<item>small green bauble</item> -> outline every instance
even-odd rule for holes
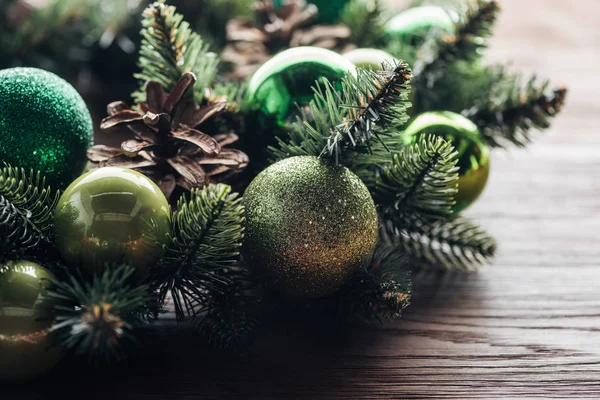
[[[258,69],[250,80],[246,94],[247,103],[267,120],[272,119],[279,127],[285,127],[290,119],[299,107],[306,106],[314,97],[313,88],[318,80],[322,82],[325,77],[330,81],[339,83],[346,72],[355,70],[355,65],[339,54],[329,50],[313,47],[297,47],[282,52],[275,56]]]
[[[451,112],[428,112],[419,115],[410,123],[405,132],[405,140],[407,144],[414,143],[419,135],[428,133],[439,135],[446,140],[452,143],[458,154],[459,179],[457,196],[455,196],[456,204],[453,209],[455,213],[460,212],[475,202],[483,191],[487,183],[490,170],[490,164],[489,147],[481,139],[480,133],[476,125],[468,119],[458,114]]]
[[[243,198],[246,215],[246,232],[244,244],[244,259],[252,265],[267,285],[276,291],[292,296],[315,298],[334,293],[361,267],[370,262],[378,236],[378,222],[376,208],[368,190],[359,178],[343,166],[332,166],[315,157],[303,156],[289,158],[274,164],[258,175],[248,187]]]
[[[50,185],[56,189],[63,189],[82,172],[86,162],[86,149],[91,146],[93,138],[93,126],[90,114],[82,98],[71,85],[59,77],[49,72],[33,68],[13,68],[0,71],[0,162],[6,162],[14,166],[39,171],[46,176]]]
[[[391,65],[398,61],[397,59],[385,51],[371,48],[359,48],[344,54],[345,59],[346,58],[359,68],[369,69],[375,71],[381,71],[383,63]]]
[[[50,272],[36,263],[25,261],[20,261],[0,265],[0,380],[21,380],[34,378],[47,371],[59,362],[63,353],[59,347],[52,347],[51,335],[47,332],[53,322],[49,318],[52,305],[44,298],[45,288],[49,279],[53,278]]]
[[[319,16],[316,22],[322,24],[328,24],[335,23],[339,22],[340,17],[343,10],[346,5],[351,0],[310,0],[306,2],[313,4],[317,6],[319,12]],[[274,0],[274,4],[277,8],[289,2],[286,0]]]
[[[55,215],[56,233],[56,243],[62,255],[70,266],[82,268],[88,274],[101,273],[108,264],[126,264],[135,269],[138,277],[144,277],[150,268],[159,261],[163,253],[163,245],[167,244],[170,227],[170,207],[160,189],[149,179],[137,172],[128,169],[111,167],[98,169],[83,175],[72,183],[60,198]]]
[[[452,34],[455,32],[455,25],[451,15],[444,8],[436,6],[421,6],[408,9],[393,17],[388,21],[385,27],[385,31],[388,37],[401,39],[404,43],[415,46],[420,46],[424,41],[431,29],[437,29],[443,33]]]

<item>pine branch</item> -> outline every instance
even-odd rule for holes
[[[454,197],[458,190],[458,180],[457,153],[450,143],[435,135],[422,135],[418,142],[405,148],[399,153],[394,155],[390,164],[377,176],[373,192],[373,196],[377,203],[393,209],[395,213],[417,214],[423,219],[434,219],[445,218],[452,214],[452,208],[455,203]]]
[[[549,81],[545,80],[540,82],[534,75],[522,86],[521,80],[518,76],[507,77],[496,86],[496,90],[492,91],[490,98],[485,104],[475,106],[467,110],[463,111],[463,115],[471,119],[479,128],[488,144],[497,147],[503,147],[508,143],[521,147],[532,141],[531,130],[544,130],[550,128],[550,119],[556,116],[561,111],[566,99],[567,89],[563,87],[551,89]]]
[[[422,86],[433,88],[433,83],[445,75],[449,64],[462,60],[472,61],[478,58],[487,44],[485,39],[492,34],[491,30],[501,9],[499,3],[495,0],[470,0],[470,3],[459,23],[456,24],[456,34],[449,36],[445,36],[426,45],[415,65],[415,75]]]
[[[46,179],[39,174],[32,171],[28,174],[23,169],[18,169],[5,164],[0,171],[0,257],[12,254],[16,256],[35,250],[40,246],[46,246],[50,244],[53,233],[53,212],[59,197],[59,192],[53,192],[46,184]]]
[[[181,320],[186,318],[199,319],[198,326],[202,332],[207,333],[213,342],[223,347],[234,347],[238,344],[246,343],[258,320],[256,311],[258,300],[248,294],[250,280],[247,271],[238,265],[239,253],[244,233],[242,200],[226,185],[220,184],[207,186],[203,191],[192,191],[190,200],[181,199],[173,216],[174,235],[169,249],[157,271],[157,275],[153,280],[161,282],[160,291],[162,299],[169,290],[173,296],[177,318]]]
[[[351,42],[360,48],[379,48],[384,41],[385,29],[385,18],[383,17],[384,11],[380,0],[353,0],[346,5],[341,14],[340,22],[351,30]]]
[[[425,264],[439,267],[445,269],[454,269],[466,271],[473,270],[488,263],[495,255],[497,245],[495,240],[484,231],[463,217],[437,221],[430,223],[421,220],[418,215],[414,216],[396,216],[385,212],[382,216],[383,224],[381,232],[382,236],[395,247],[403,250],[408,255]]]
[[[147,324],[146,317],[150,305],[158,299],[147,284],[134,284],[130,281],[135,271],[125,266],[119,267],[107,267],[103,274],[95,277],[92,283],[70,275],[65,280],[53,281],[47,295],[48,299],[54,300],[57,305],[54,310],[56,323],[50,330],[56,334],[58,344],[78,354],[87,356],[94,362],[108,361],[121,358],[125,346],[136,342],[135,331]]]
[[[140,89],[132,95],[136,101],[146,102],[144,86],[147,81],[157,81],[169,92],[185,72],[193,72],[198,80],[194,90],[194,95],[198,103],[202,103],[205,95],[205,91],[211,84],[216,74],[219,60],[216,54],[210,52],[199,35],[193,32],[187,22],[183,21],[183,15],[176,13],[175,7],[166,5],[161,1],[157,1],[144,10],[143,15],[142,44],[140,49],[139,62],[141,72],[134,75],[139,81]]]

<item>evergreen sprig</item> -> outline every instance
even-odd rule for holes
[[[50,187],[46,185],[46,180],[40,173],[28,172],[5,164],[0,170],[0,257],[4,258],[11,254],[20,255],[28,251],[32,251],[50,245],[53,233],[53,213],[60,193],[52,191]]]
[[[406,254],[426,265],[440,267],[444,269],[454,269],[466,271],[470,271],[488,263],[496,254],[497,242],[482,229],[463,217],[458,216],[453,218],[439,220],[432,222],[422,220],[413,216],[396,216],[387,214],[384,219],[382,234],[394,247],[403,249]]]
[[[550,128],[550,120],[560,112],[565,102],[567,91],[564,87],[552,88],[548,80],[539,80],[535,75],[522,84],[523,79],[517,76],[503,78],[492,93],[488,102],[482,105],[477,105],[463,112],[463,114],[472,120],[479,128],[485,140],[491,145],[497,147],[502,147],[509,143],[521,147],[527,145],[532,139],[531,130],[544,130]]]
[[[417,215],[424,219],[434,219],[445,218],[452,214],[452,208],[455,203],[454,197],[458,190],[458,179],[457,154],[452,145],[438,136],[432,135],[422,135],[416,143],[406,147],[393,156],[391,163],[378,174],[373,192],[376,203],[390,208],[395,213],[412,214]]]
[[[385,28],[384,6],[381,4],[381,0],[351,0],[344,8],[341,14],[340,23],[348,27],[351,33],[351,42],[360,48],[378,48],[384,42]]]
[[[143,13],[142,43],[138,62],[142,72],[133,75],[140,82],[140,89],[133,94],[134,100],[146,102],[144,86],[148,80],[158,82],[169,92],[185,72],[193,72],[197,79],[194,91],[194,96],[199,103],[203,102],[206,90],[215,78],[219,61],[217,55],[209,51],[209,47],[203,41],[201,37],[192,30],[181,14],[176,13],[175,7],[164,4],[164,1],[157,1],[146,8]]]
[[[497,0],[471,0],[460,20],[456,25],[456,31],[454,35],[445,35],[425,45],[425,49],[415,64],[415,75],[418,80],[431,87],[435,81],[445,75],[448,64],[462,60],[473,61],[481,55],[483,50],[487,45],[486,38],[492,34],[491,30],[501,9]]]
[[[46,297],[58,304],[54,307],[55,323],[51,329],[56,335],[58,344],[80,355],[86,356],[96,363],[121,358],[124,346],[136,343],[135,331],[147,324],[146,315],[157,298],[148,284],[136,284],[132,278],[135,270],[125,266],[107,266],[104,272],[90,280],[70,275],[65,279],[52,281]]]
[[[167,252],[158,268],[155,280],[161,282],[160,292],[163,299],[170,290],[173,296],[176,315],[179,320],[190,318],[197,321],[197,326],[221,347],[234,347],[238,344],[246,343],[258,320],[256,311],[258,307],[256,298],[248,294],[250,282],[247,271],[239,265],[239,253],[244,235],[243,223],[244,219],[241,199],[226,184],[209,185],[201,191],[192,191],[189,200],[181,199],[173,216],[173,237]]]

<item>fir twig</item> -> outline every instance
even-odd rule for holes
[[[360,48],[378,48],[384,42],[385,28],[385,19],[383,16],[383,6],[380,0],[351,0],[344,8],[341,14],[340,22],[344,25],[348,27],[351,33],[351,42]]]
[[[144,317],[148,312],[148,308],[157,298],[146,283],[135,285],[131,281],[134,270],[125,266],[115,267],[107,266],[103,274],[96,277],[91,283],[71,275],[65,280],[53,281],[47,295],[48,299],[55,301],[55,325],[50,330],[56,334],[58,344],[73,351],[77,354],[88,356],[94,362],[108,361],[121,358],[124,346],[128,343],[135,343],[135,330],[147,324]]]
[[[504,79],[504,84],[500,83],[497,89],[491,92],[490,101],[483,105],[477,105],[467,110],[463,111],[463,115],[471,119],[479,128],[488,144],[497,147],[503,147],[507,143],[511,143],[522,148],[532,140],[530,130],[544,130],[550,127],[550,119],[556,116],[561,110],[564,104],[567,93],[567,89],[563,87],[551,89],[549,81],[540,82],[534,75],[523,85],[519,84],[521,80],[517,77],[508,77]]]
[[[378,174],[373,192],[374,198],[378,204],[391,208],[395,213],[416,214],[425,219],[434,219],[445,218],[452,214],[452,208],[455,203],[454,197],[458,190],[458,180],[457,153],[450,143],[435,135],[424,135],[419,138],[418,142],[406,147],[399,153],[393,156],[391,164],[386,167]]]
[[[147,81],[157,81],[169,92],[184,73],[191,72],[195,74],[197,81],[194,91],[194,95],[198,103],[203,103],[205,91],[211,84],[216,74],[219,60],[215,53],[211,53],[200,36],[192,31],[188,23],[183,20],[183,15],[176,13],[175,7],[167,5],[162,1],[156,1],[143,11],[142,45],[140,49],[139,62],[141,72],[134,75],[139,81],[140,89],[132,95],[136,101],[146,102],[144,87]]]
[[[26,173],[24,169],[18,169],[5,164],[0,170],[0,257],[5,257],[12,253],[18,256],[42,246],[46,246],[50,244],[53,233],[53,212],[60,194],[51,190],[46,184],[45,178],[39,173],[30,172]]]
[[[426,222],[414,216],[396,216],[389,214],[381,216],[384,221],[381,235],[395,247],[403,249],[406,254],[427,265],[435,266],[445,269],[453,269],[469,271],[486,264],[494,257],[497,245],[495,240],[483,230],[464,217],[460,217],[432,222]]]

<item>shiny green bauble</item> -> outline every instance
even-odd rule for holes
[[[451,112],[429,112],[418,115],[410,124],[405,131],[405,140],[407,144],[414,143],[419,135],[428,133],[439,135],[446,140],[452,143],[458,154],[458,165],[459,169],[458,192],[455,197],[456,203],[453,210],[458,213],[473,204],[483,191],[488,180],[490,169],[490,153],[488,145],[484,143],[476,125],[468,119],[458,114]]]
[[[422,44],[432,29],[436,29],[443,33],[452,34],[455,32],[455,25],[452,17],[446,9],[436,6],[421,6],[408,9],[393,17],[389,20],[385,26],[385,33],[390,38],[399,39],[403,42],[410,45],[417,46]]]
[[[323,24],[330,24],[339,22],[340,17],[343,10],[346,5],[351,0],[310,0],[306,2],[313,4],[317,6],[319,14],[318,18],[316,22]],[[288,0],[274,0],[274,4],[276,7],[280,7],[288,2]]]
[[[0,380],[22,380],[34,378],[47,371],[59,362],[63,354],[60,348],[52,346],[52,338],[48,331],[52,323],[50,316],[52,305],[44,296],[49,279],[53,278],[52,274],[46,269],[35,263],[27,261],[19,261],[0,265]]]
[[[93,142],[93,126],[90,114],[82,98],[71,85],[59,77],[49,72],[33,68],[13,68],[0,71],[0,162],[6,162],[14,166],[39,171],[47,178],[49,184],[55,189],[63,189],[82,172],[86,162],[86,150]]]
[[[378,222],[376,208],[368,190],[359,178],[343,166],[332,166],[311,155],[285,159],[272,165],[257,176],[248,187],[243,198],[246,216],[246,232],[243,249],[244,258],[256,271],[267,286],[286,295],[313,298],[324,296],[335,292],[359,269],[370,262],[378,236]]]
[[[74,268],[80,267],[88,275],[101,273],[108,265],[124,264],[134,268],[138,277],[144,277],[150,268],[159,261],[163,253],[163,246],[167,244],[170,227],[170,207],[160,189],[149,179],[137,172],[128,169],[111,167],[97,169],[81,176],[68,187],[59,200],[55,214],[56,234],[56,242],[60,252],[69,265]]]
[[[250,80],[246,93],[246,101],[250,108],[259,112],[265,121],[269,120],[280,127],[285,127],[300,107],[308,105],[314,96],[313,88],[317,81],[322,82],[325,78],[332,82],[340,83],[343,76],[349,71],[354,71],[355,67],[352,63],[338,53],[325,49],[307,46],[289,49],[280,53],[272,58],[257,70]]]
[[[375,71],[381,71],[384,64],[391,65],[393,66],[398,60],[394,57],[385,51],[371,48],[359,48],[344,54],[345,59],[346,58],[359,68],[369,69]]]

